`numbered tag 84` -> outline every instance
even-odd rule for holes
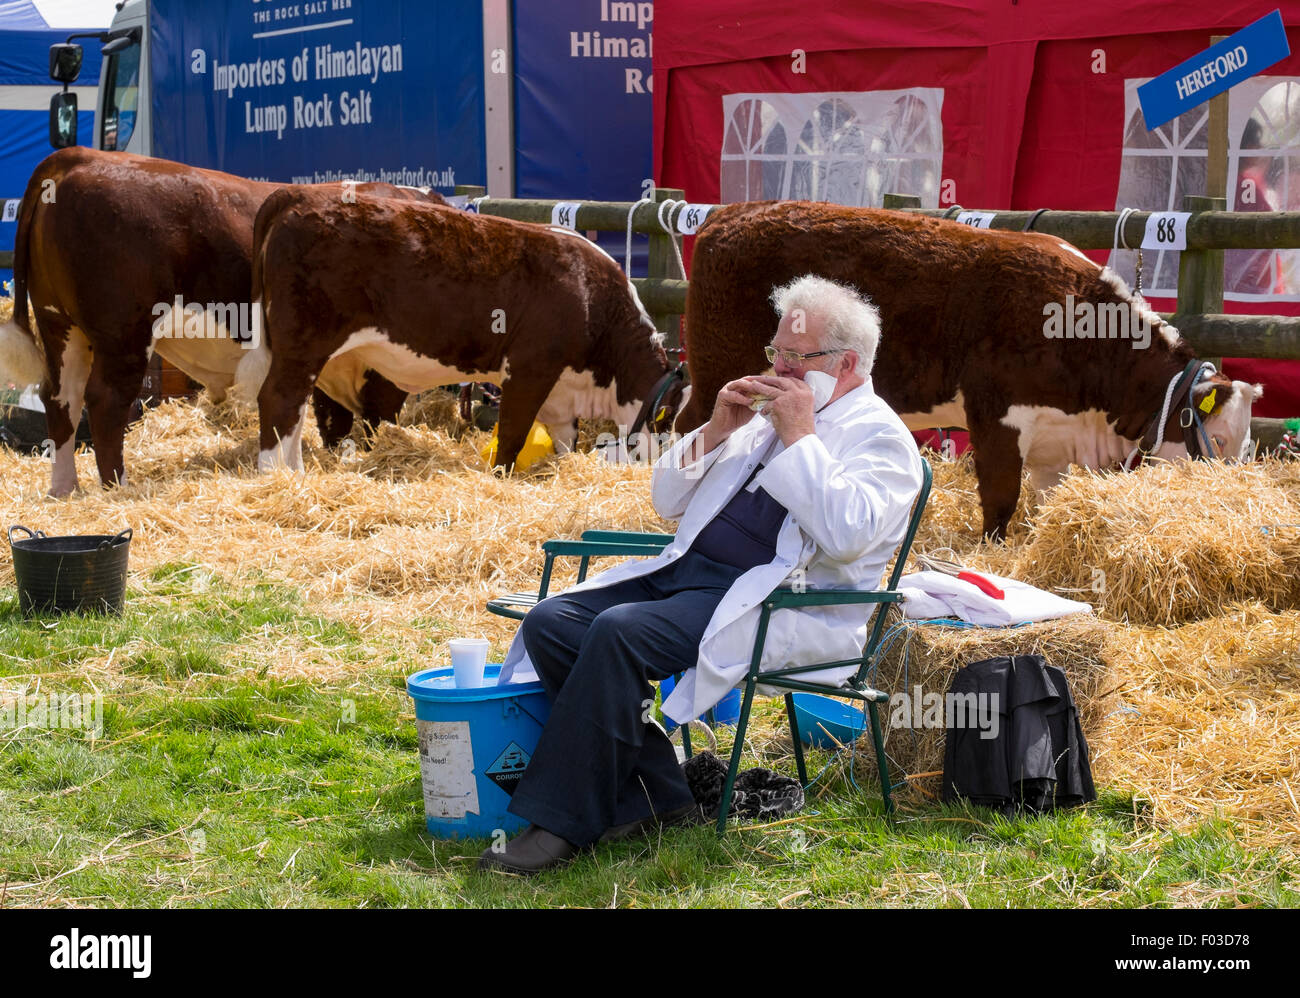
[[[576,231],[577,212],[581,202],[557,202],[552,209],[552,224],[558,226]]]

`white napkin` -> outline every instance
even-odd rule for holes
[[[816,371],[807,371],[803,379],[813,392],[813,411],[816,412],[823,408],[829,401],[835,389],[837,382],[836,378],[824,372]],[[766,404],[757,410],[763,417],[771,419],[770,405]]]

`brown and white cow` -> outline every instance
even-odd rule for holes
[[[307,400],[315,383],[346,403],[358,389],[361,371],[372,369],[409,392],[462,381],[493,382],[502,386],[497,465],[512,466],[534,420],[541,420],[561,451],[573,446],[579,417],[611,419],[629,425],[670,369],[661,338],[619,266],[592,242],[569,230],[517,222],[413,202],[376,198],[347,207],[313,187],[287,187],[269,197],[258,216],[255,235],[254,294],[262,305],[269,356],[258,399],[261,422],[260,466],[301,468],[301,434]],[[675,413],[680,388],[665,401]]]
[[[985,230],[904,212],[851,208],[807,201],[730,204],[711,213],[696,240],[691,267],[685,334],[693,391],[674,428],[686,432],[706,420],[717,391],[729,380],[767,368],[763,351],[778,327],[768,296],[773,287],[810,272],[856,287],[870,296],[881,311],[883,334],[873,373],[874,387],[912,430],[941,426],[970,429],[986,533],[1002,537],[1019,500],[1022,467],[1028,467],[1035,490],[1053,486],[1071,463],[1104,469],[1124,460],[1160,413],[1167,389],[1195,356],[1189,345],[1118,278],[1057,237]],[[1217,373],[1196,384],[1190,402],[1205,415],[1206,434],[1224,457],[1249,458],[1251,406],[1260,389]],[[1170,412],[1158,458],[1187,457],[1177,411]]]
[[[131,404],[138,394],[153,350],[221,398],[233,384],[238,365],[248,354],[224,320],[242,305],[250,320],[253,224],[259,207],[278,186],[157,159],[76,147],[52,153],[34,171],[21,204],[15,247],[15,306],[13,322],[0,328],[0,371],[17,382],[41,383],[49,436],[55,447],[51,495],[64,496],[76,489],[74,430],[86,402],[98,468],[103,484],[125,481],[121,447]],[[366,419],[394,418],[407,395],[373,377]],[[322,185],[334,198],[354,200],[375,193],[443,201],[436,193],[403,191],[386,184]],[[318,413],[327,444],[349,432],[352,414],[321,398]],[[159,306],[178,301],[204,309],[187,331],[181,324],[182,308],[168,314],[177,320],[158,337]]]

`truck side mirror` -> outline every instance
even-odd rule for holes
[[[78,104],[76,94],[70,92],[56,93],[52,98],[50,106],[49,137],[51,146],[56,149],[66,148],[77,144],[77,112]]]
[[[82,64],[83,52],[81,44],[61,43],[50,46],[49,58],[49,74],[55,81],[69,85],[75,82],[79,76]]]

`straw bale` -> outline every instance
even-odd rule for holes
[[[1136,623],[1169,625],[1222,614],[1229,604],[1257,599],[1276,611],[1300,607],[1300,465],[1274,459],[1233,466],[1215,462],[1153,462],[1128,475],[1076,471],[1050,492],[1044,504],[1031,516],[1029,536],[1012,563],[1012,575],[1043,588],[1080,593],[1098,604],[1103,615]]]
[[[1151,804],[1152,817],[1163,824],[1192,825],[1216,813],[1228,814],[1244,823],[1246,837],[1254,843],[1300,842],[1300,748],[1300,611],[1275,613],[1257,601],[1232,606],[1222,615],[1173,628],[1134,628],[1112,637],[1108,658],[1113,663],[1116,704],[1092,744],[1097,779],[1128,788]]]
[[[1300,462],[1270,459],[1234,466],[1216,462],[1151,462],[1128,474],[1087,471],[1075,468],[1035,506],[1027,476],[1022,486],[1021,503],[1005,543],[990,543],[979,536],[981,518],[973,462],[968,452],[953,462],[930,453],[936,483],[915,543],[915,551],[940,554],[977,569],[1015,578],[1092,604],[1101,616],[1141,624],[1173,624],[1217,615],[1234,602],[1257,599],[1276,610],[1300,607]]]
[[[958,671],[973,662],[1000,656],[1039,655],[1066,673],[1086,738],[1098,731],[1112,692],[1105,650],[1113,626],[1092,616],[1082,614],[1015,628],[979,628],[961,629],[909,621],[891,642],[877,669],[876,687],[893,695],[905,692],[914,699],[918,686],[922,696],[946,693]],[[942,772],[945,739],[943,729],[890,728],[888,707],[880,708],[889,763],[900,773],[911,777]],[[933,776],[922,786],[938,795],[939,777]]]

